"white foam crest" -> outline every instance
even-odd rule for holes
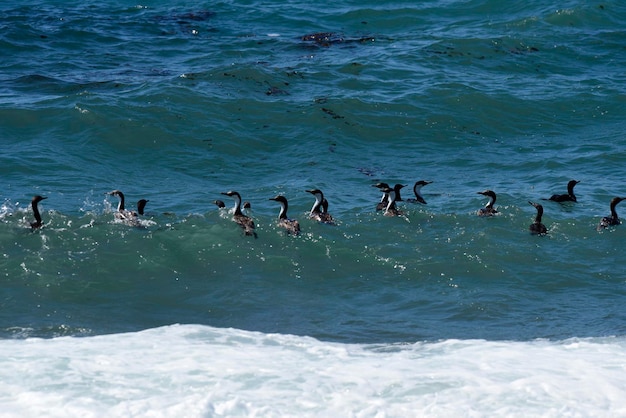
[[[83,338],[63,337],[54,339],[2,340],[0,346],[0,415],[9,417],[38,416],[60,417],[159,416],[342,416],[346,417],[441,416],[573,416],[626,416],[626,338],[522,342],[493,342],[477,340],[370,346],[320,342],[311,338],[187,325],[165,327],[141,332]]]

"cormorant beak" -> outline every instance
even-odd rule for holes
[[[43,199],[41,200],[46,199],[47,199],[47,196],[42,196],[41,198]]]

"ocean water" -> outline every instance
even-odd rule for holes
[[[338,3],[231,1],[77,2],[37,1],[0,4],[0,250],[0,416],[379,416],[626,416],[626,262],[623,256],[625,226],[596,231],[614,196],[625,196],[626,6],[619,2],[452,0]],[[256,224],[257,238],[245,236],[226,210],[212,204],[220,198],[232,209],[228,190],[238,190]],[[118,200],[106,192],[122,189],[129,209],[141,198],[150,200],[140,228],[126,226],[113,218]],[[381,196],[376,182],[404,183],[401,217],[385,217],[374,209]],[[337,225],[323,225],[309,219],[313,187],[323,190]],[[289,198],[289,215],[301,222],[301,236],[288,236],[277,226],[277,193]],[[527,231],[536,213],[529,200],[543,204],[547,236],[533,236]],[[499,215],[480,219],[475,212],[488,202],[478,191],[495,190]],[[565,191],[568,180],[576,178],[578,202],[562,204],[542,199]],[[45,227],[31,231],[33,195],[47,196],[40,206]],[[427,205],[409,202],[414,182],[433,181],[421,190]]]

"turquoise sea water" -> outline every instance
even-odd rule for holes
[[[626,75],[626,7],[620,2],[439,1],[416,2],[179,2],[16,2],[0,5],[0,182],[0,278],[0,336],[25,350],[32,338],[88,337],[129,332],[141,341],[143,331],[173,324],[192,324],[218,329],[313,338],[327,344],[417,344],[458,339],[500,354],[490,343],[509,340],[513,351],[540,338],[559,345],[576,338],[603,340],[626,335],[626,281],[622,225],[599,233],[595,228],[613,196],[624,196]],[[428,205],[400,202],[404,217],[385,217],[374,208],[381,196],[374,183],[407,184],[402,197],[411,198],[413,182],[423,179],[434,182],[421,190]],[[227,190],[236,190],[249,202],[259,238],[247,237],[213,201],[220,198],[232,206]],[[122,189],[131,208],[139,198],[149,199],[144,228],[131,228],[113,221],[117,201],[105,192]],[[321,225],[307,218],[314,199],[305,189],[322,188],[338,225]],[[289,215],[300,220],[302,236],[286,236],[277,226],[278,205],[269,199],[279,193],[289,198]],[[496,190],[499,215],[486,220],[475,215],[488,200],[476,193],[488,189]],[[49,197],[41,205],[45,228],[32,232],[30,202],[35,193]],[[527,233],[536,211],[527,201],[543,203],[547,237]],[[577,203],[563,204],[540,200],[565,191],[569,179],[577,179]],[[319,43],[305,36],[324,32]],[[230,410],[249,415],[258,409]],[[602,406],[595,412],[621,410]],[[29,388],[34,379],[15,386]]]

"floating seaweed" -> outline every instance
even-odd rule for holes
[[[369,36],[354,38],[346,38],[339,34],[332,32],[318,32],[320,33],[315,33],[304,35],[301,38],[302,41],[313,43],[319,46],[325,47],[329,47],[335,44],[358,43],[371,42],[376,41],[374,37]]]

